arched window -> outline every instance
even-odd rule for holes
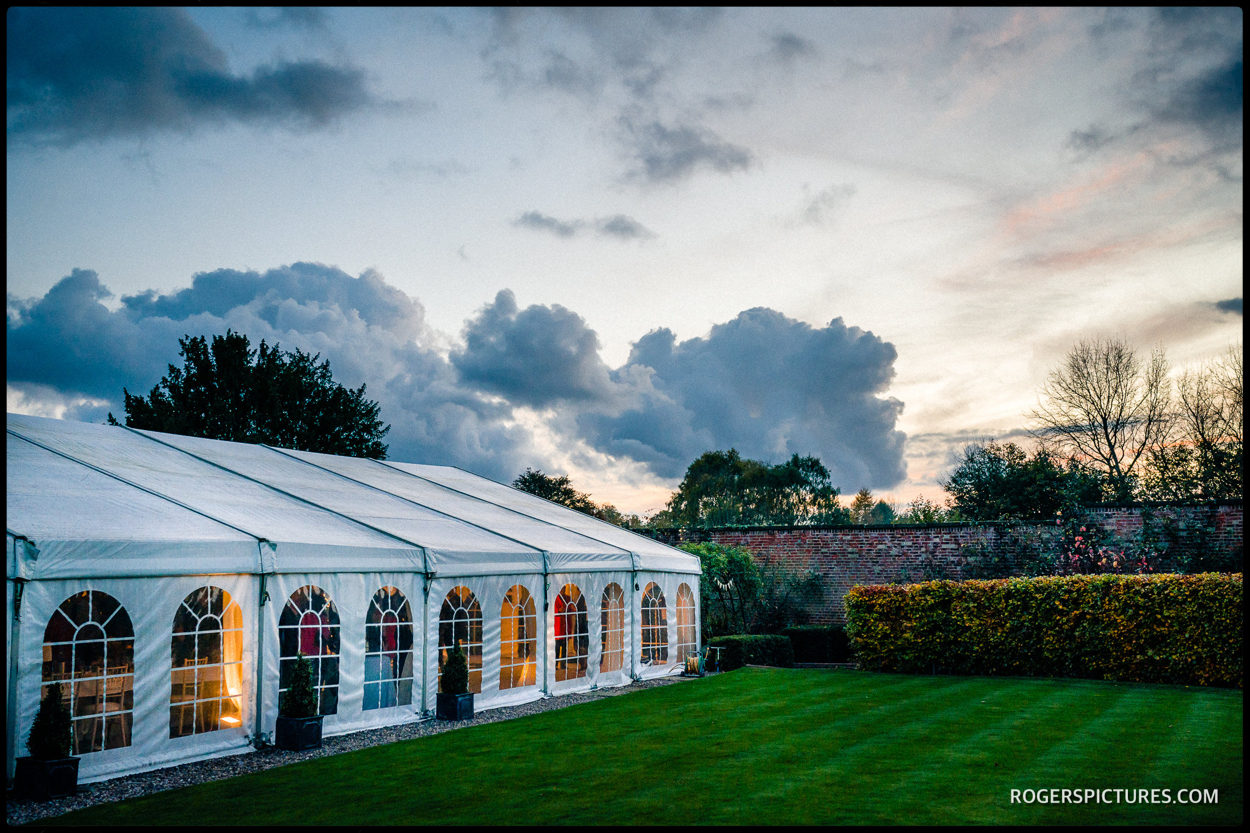
[[[696,613],[694,597],[690,587],[683,582],[678,589],[677,605],[676,609],[677,629],[676,663],[683,664],[687,655],[696,651]]]
[[[658,584],[652,582],[647,585],[641,604],[641,664],[646,665],[656,665],[667,664],[667,616],[666,603],[662,592]]]
[[[367,615],[365,628],[366,642],[363,710],[410,705],[412,701],[413,669],[413,627],[410,604],[397,588],[386,586],[375,593]]]
[[[307,584],[295,591],[286,602],[279,621],[280,665],[280,678],[279,703],[290,685],[295,665],[300,654],[307,656],[312,664],[313,680],[319,696],[319,714],[336,714],[339,678],[340,626],[339,616],[331,599],[322,588]]]
[[[623,665],[624,639],[624,594],[622,589],[617,583],[611,583],[605,588],[601,601],[601,655],[600,672],[620,671]]]
[[[555,601],[555,642],[556,648],[555,677],[557,682],[585,677],[588,658],[588,622],[585,601],[580,589],[570,582],[563,587]]]
[[[442,673],[447,657],[458,642],[466,655],[469,671],[469,692],[481,693],[482,663],[482,617],[480,605],[468,587],[456,586],[448,593],[443,602],[440,613],[439,628],[438,685],[442,692]]]
[[[133,716],[134,640],[132,623],[124,608],[113,597],[99,591],[84,591],[67,598],[53,614],[46,628],[44,637],[42,679],[44,686],[60,684],[63,699],[70,711],[73,732],[72,753],[78,755],[130,745]]]
[[[499,688],[503,690],[533,685],[536,681],[537,622],[534,601],[523,585],[515,585],[506,594],[501,610],[501,650]]]
[[[240,609],[227,592],[214,586],[207,586],[194,591],[183,600],[174,618],[171,645],[171,685],[169,737],[173,738],[242,726],[242,618]]]

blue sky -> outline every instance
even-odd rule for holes
[[[659,509],[693,457],[715,447],[776,461],[795,453],[820,455],[846,495],[866,486],[899,501],[942,494],[937,481],[969,439],[1022,438],[1042,380],[1078,337],[1122,335],[1145,351],[1162,344],[1178,372],[1239,343],[1242,324],[1242,12],[1228,9],[728,10],[198,9],[10,10],[7,16],[7,409],[95,422],[120,409],[122,388],[145,393],[177,358],[177,338],[233,330],[328,357],[337,377],[381,402],[393,459],[457,465],[507,482],[527,466],[570,475],[579,487],[630,512]]]

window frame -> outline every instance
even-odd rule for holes
[[[182,600],[174,617],[170,642],[170,661],[169,736],[170,740],[226,729],[242,728],[243,668],[243,619],[240,607],[227,591],[213,585],[205,585],[193,591]],[[191,646],[190,662],[177,665],[179,646]],[[226,690],[208,697],[206,691],[214,681]],[[210,662],[213,636],[217,642],[218,662]],[[187,684],[187,670],[191,671],[191,695],[185,698]],[[215,620],[217,627],[205,629],[202,625]],[[183,629],[190,619],[194,619],[194,629]],[[237,689],[237,693],[230,693],[232,675]],[[214,600],[220,605],[220,613],[213,613]],[[229,659],[227,654],[231,646],[237,658]],[[190,711],[190,731],[184,731]],[[235,622],[227,628],[227,618]],[[207,651],[208,655],[201,659],[201,651]],[[205,607],[199,612],[193,605]]]
[[[43,659],[41,671],[40,699],[49,685],[58,685],[70,713],[72,732],[71,754],[78,756],[131,746],[133,739],[135,665],[133,624],[124,606],[110,594],[96,590],[82,590],[68,597],[53,611],[44,630]],[[83,659],[89,663],[99,655],[98,673],[79,673]],[[81,638],[88,629],[99,631],[100,639]],[[85,603],[85,618],[80,622],[75,619],[81,603]],[[67,661],[59,672],[53,670],[58,655]],[[83,705],[89,698],[98,710],[84,712]],[[58,616],[70,627],[70,634],[58,621]],[[81,671],[96,670],[89,666]],[[59,635],[70,639],[55,639]]]
[[[395,586],[385,585],[373,594],[365,619],[364,672],[362,711],[370,711],[411,705],[414,680],[414,655],[415,633],[411,605],[405,594]],[[388,628],[394,628],[394,647],[387,647]],[[387,623],[387,616],[395,617],[393,623]],[[387,606],[384,611],[379,600],[384,600]]]
[[[585,678],[589,663],[589,626],[584,594],[576,584],[568,582],[562,588],[555,598],[553,624],[555,639],[555,652],[554,671],[556,683]]]
[[[458,629],[462,621],[466,637],[462,642],[469,668],[469,691],[480,695],[483,675],[483,620],[480,603],[468,585],[456,585],[444,596],[439,615],[437,661],[437,691],[442,693],[443,671],[447,657],[454,648]],[[456,598],[456,605],[450,605],[454,594]],[[462,610],[465,614],[464,618],[458,617]],[[452,618],[445,617],[449,611]]]
[[[288,596],[279,616],[279,705],[284,693],[289,690],[289,679],[299,654],[303,654],[312,662],[314,685],[318,698],[318,713],[322,715],[337,714],[340,679],[341,643],[341,621],[331,595],[317,585],[310,584],[300,586]],[[313,632],[320,651],[312,655],[303,649],[307,646],[305,635]],[[295,604],[297,595],[301,595],[306,605],[302,610]],[[288,643],[293,634],[295,653],[288,652]],[[319,595],[322,602],[319,608],[313,609],[314,599]],[[314,625],[306,623],[309,616],[314,616],[318,623]],[[292,612],[295,616],[293,624],[289,616]]]
[[[640,663],[647,666],[668,665],[668,647],[667,607],[662,588],[657,582],[651,581],[646,587],[640,605],[640,628],[641,632]]]
[[[508,690],[537,685],[537,666],[538,632],[536,608],[532,594],[524,585],[517,584],[509,588],[501,605],[499,690]],[[513,638],[507,639],[510,626]],[[507,651],[512,645],[512,652]]]
[[[600,615],[601,619],[601,636],[600,643],[601,651],[599,673],[611,673],[621,671],[625,665],[625,594],[623,589],[617,582],[610,582],[604,589],[601,599]],[[614,648],[610,643],[615,635],[617,643]],[[618,619],[614,625],[613,618]],[[615,587],[615,594],[611,593]]]
[[[677,636],[675,651],[675,662],[683,665],[688,655],[697,651],[697,607],[693,592],[688,583],[683,582],[678,586],[677,597],[677,603],[675,611]]]

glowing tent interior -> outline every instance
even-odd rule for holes
[[[359,459],[10,414],[7,418],[7,765],[10,779],[46,685],[61,685],[71,709],[81,781],[87,782],[247,749],[273,733],[280,695],[299,652],[312,657],[326,736],[416,720],[432,713],[445,655],[458,639],[468,656],[477,710],[672,673],[699,644],[699,564],[696,557],[580,513],[455,468]]]

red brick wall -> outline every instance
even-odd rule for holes
[[[815,569],[826,581],[826,605],[812,617],[815,624],[845,623],[844,596],[853,585],[923,580],[934,568],[956,577],[961,546],[990,541],[992,537],[1013,532],[1052,536],[1059,531],[1054,523],[996,524],[939,524],[923,526],[796,527],[695,530],[656,530],[651,534],[666,543],[705,542],[744,547],[766,561],[779,561],[800,570]],[[1208,546],[1240,549],[1242,545],[1242,503],[1238,501],[1209,506],[1156,507],[1153,512],[1214,526]],[[1140,532],[1142,525],[1142,507],[1099,507],[1088,510],[1099,526],[1127,541]]]

